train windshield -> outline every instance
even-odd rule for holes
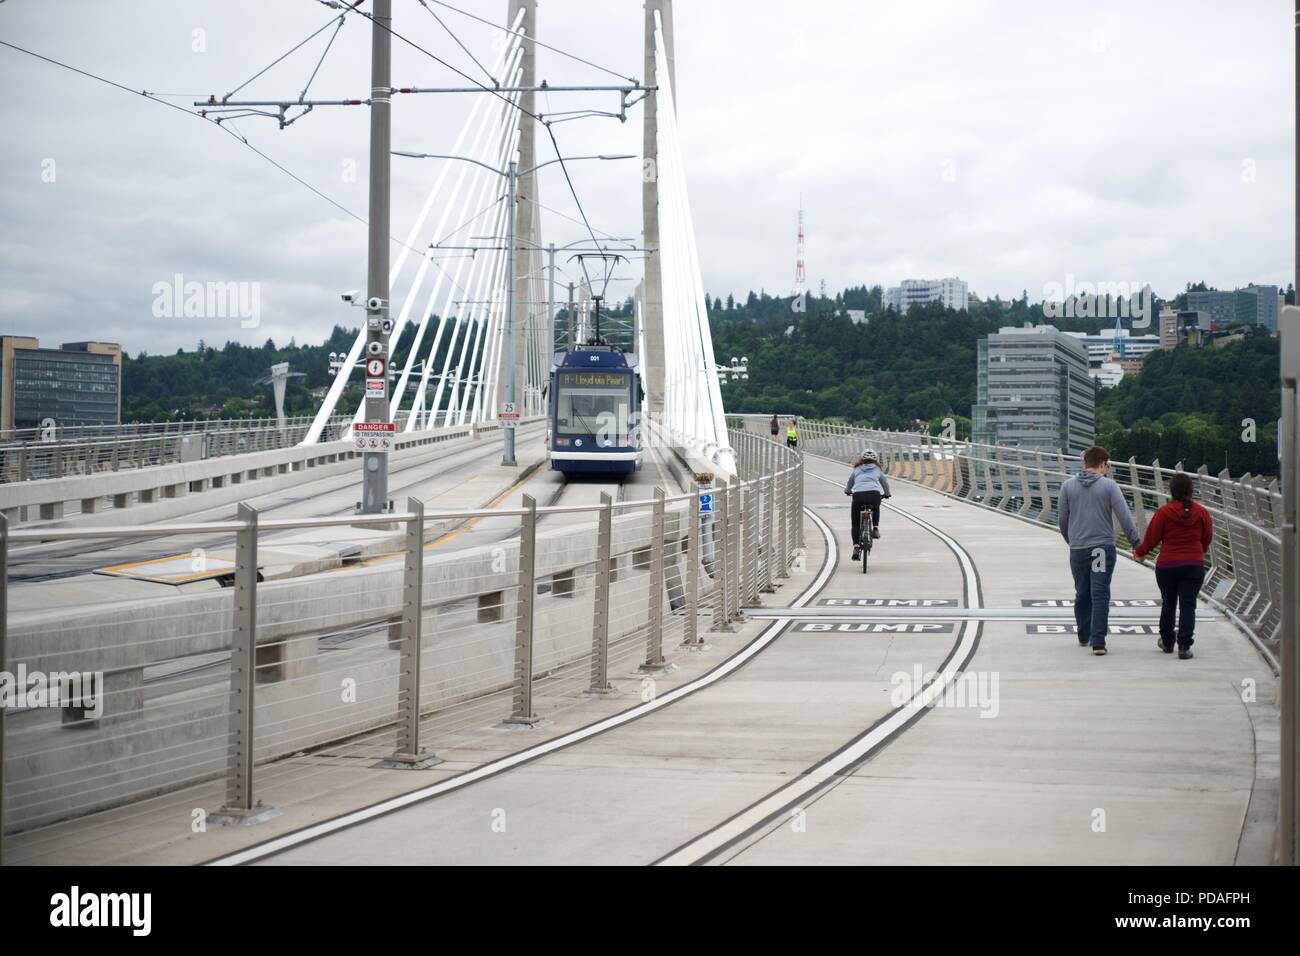
[[[594,437],[600,446],[612,445],[623,446],[630,444],[629,436],[631,428],[631,389],[632,375],[594,371],[590,372],[559,372],[556,423],[556,435]]]

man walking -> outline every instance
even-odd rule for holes
[[[1139,542],[1140,538],[1128,507],[1117,484],[1105,476],[1109,455],[1100,445],[1085,450],[1083,457],[1084,470],[1064,482],[1061,489],[1058,510],[1058,526],[1070,549],[1070,562],[1075,588],[1074,609],[1079,644],[1084,647],[1091,646],[1094,655],[1105,655],[1112,578],[1117,558],[1114,533],[1113,518],[1118,518],[1121,527],[1130,542]]]

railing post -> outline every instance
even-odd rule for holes
[[[610,495],[601,492],[597,534],[597,551],[593,605],[591,682],[588,694],[592,696],[608,696],[613,691],[608,679],[608,636],[610,609],[609,598],[612,561],[612,515],[613,503]]]
[[[742,604],[743,566],[740,554],[742,534],[741,482],[737,477],[728,481],[726,492],[728,499],[728,540],[729,560],[728,567],[731,579],[729,589],[730,602],[729,609],[729,621],[743,622],[745,618],[741,609]]]
[[[748,606],[756,606],[760,604],[758,596],[758,568],[759,546],[757,525],[758,509],[758,480],[751,477],[743,487],[742,524],[743,540],[741,544],[743,566],[743,579],[741,593],[743,603]]]
[[[780,513],[776,526],[777,540],[776,566],[778,579],[786,579],[790,577],[788,567],[790,549],[789,544],[789,506],[787,490],[789,475],[788,470],[783,467],[775,474],[776,498]],[[781,459],[787,459],[788,455],[782,454]]]
[[[8,673],[6,652],[7,640],[7,570],[9,535],[8,518],[0,512],[0,673]],[[4,846],[5,738],[5,707],[0,706],[0,866],[4,860]]]
[[[251,823],[277,814],[254,799],[255,710],[258,558],[258,511],[245,503],[239,503],[236,515],[242,526],[236,534],[236,563],[233,593],[234,610],[229,684],[230,688],[228,763],[225,805],[215,814],[218,822],[233,824]]]
[[[1283,865],[1295,865],[1300,857],[1297,846],[1297,832],[1300,828],[1300,803],[1297,799],[1300,770],[1297,748],[1300,743],[1300,707],[1297,696],[1300,686],[1300,567],[1300,535],[1296,526],[1300,520],[1300,407],[1300,328],[1293,308],[1286,308],[1281,323],[1281,413],[1280,442],[1282,501],[1280,518],[1282,611],[1280,634],[1280,788],[1278,862]]]
[[[525,513],[522,518],[519,545],[519,556],[515,659],[515,686],[512,713],[507,723],[532,726],[538,721],[532,707],[533,623],[535,598],[536,502],[531,496],[523,495]]]
[[[794,538],[798,550],[802,551],[806,546],[803,523],[803,516],[805,487],[804,474],[804,459],[802,454],[795,454],[794,459],[795,470],[793,474],[794,484],[796,492],[796,502],[793,517],[795,532]]]
[[[655,487],[651,526],[651,554],[646,651],[646,659],[640,669],[644,671],[659,671],[664,668],[665,660],[663,653],[663,606],[665,591],[664,535],[665,529],[665,494],[662,487]]]
[[[776,544],[777,530],[776,526],[775,471],[774,457],[769,454],[769,459],[765,466],[766,473],[763,482],[766,487],[763,510],[764,514],[763,545],[764,559],[762,592],[767,593],[774,593],[776,588],[775,581]]]
[[[403,603],[398,695],[398,721],[395,753],[379,766],[393,769],[422,769],[442,762],[438,757],[420,750],[419,725],[421,713],[421,697],[423,598],[424,503],[413,497],[408,499],[407,509],[412,515],[406,525],[404,557]]]
[[[692,498],[688,500],[688,525],[689,531],[685,580],[686,595],[683,648],[699,650],[704,643],[698,632],[699,588],[701,529],[700,500],[699,487],[697,483]]]
[[[730,624],[730,567],[734,557],[730,552],[730,506],[728,493],[729,479],[725,476],[716,482],[713,490],[715,515],[712,523],[713,531],[714,570],[713,623],[710,630],[718,632],[729,632],[733,630]]]

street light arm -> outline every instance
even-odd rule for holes
[[[393,150],[391,154],[408,158],[457,160],[475,164],[491,171],[502,177],[507,177],[508,173],[483,162],[467,157],[442,154],[432,154],[398,150]],[[607,155],[602,155],[561,158],[552,159],[516,173],[520,178],[544,167],[561,161],[570,162],[585,160],[615,160],[636,158],[633,154]]]
[[[457,160],[474,164],[490,171],[505,178],[506,173],[486,163],[468,157],[439,154],[416,153],[407,151],[393,150],[391,154],[408,158]]]
[[[608,161],[637,158],[631,154],[608,155],[602,154],[600,155],[572,157],[566,158],[558,157],[536,165],[528,169],[520,171],[517,175],[522,177],[549,165],[559,162],[573,162],[585,160],[595,160]]]

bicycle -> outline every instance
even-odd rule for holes
[[[861,511],[859,526],[860,533],[861,551],[860,560],[863,574],[868,572],[868,560],[873,544],[873,533],[872,509],[864,506]]]
[[[872,518],[872,509],[868,506],[863,506],[859,521],[859,536],[861,550],[860,559],[863,573],[866,574],[868,570],[868,558],[872,549],[875,538],[874,531],[874,524]],[[888,498],[893,495],[882,495],[882,501]]]

